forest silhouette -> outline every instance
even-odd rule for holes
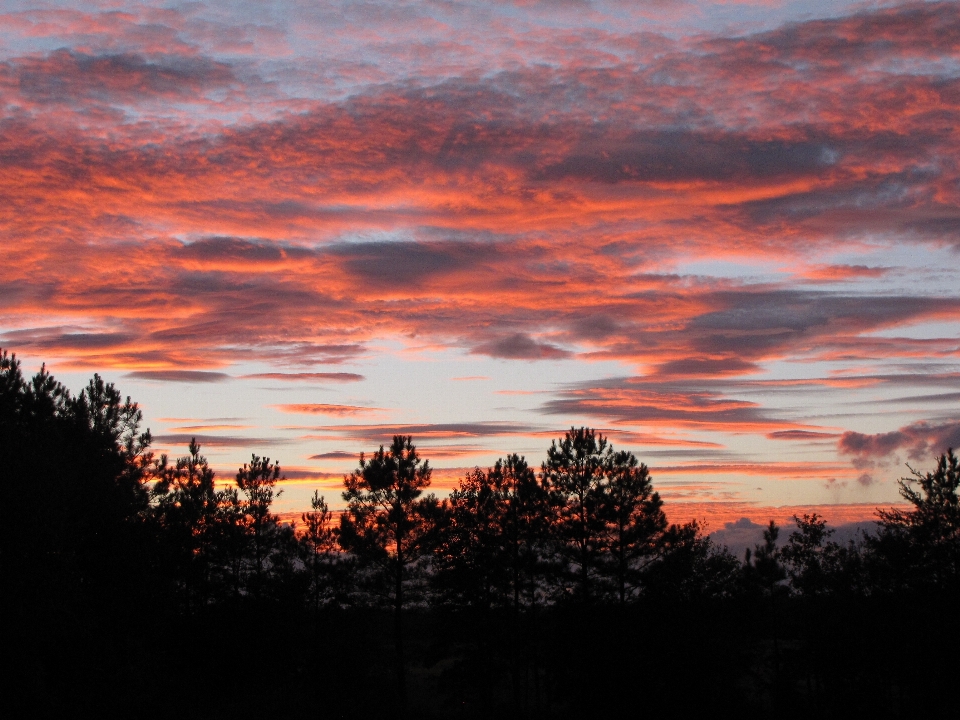
[[[770,522],[760,543],[740,559],[713,542],[697,523],[669,524],[647,466],[589,428],[573,428],[552,443],[539,470],[516,454],[467,473],[447,499],[428,493],[432,470],[408,436],[366,454],[344,482],[345,511],[336,515],[318,493],[296,524],[283,523],[272,508],[284,476],[277,462],[254,455],[227,488],[217,480],[195,440],[180,459],[154,455],[138,406],[97,375],[75,396],[43,369],[27,380],[16,357],[0,351],[0,450],[3,601],[4,703],[13,717],[29,715],[230,718],[289,713],[307,717],[510,718],[648,717],[655,714],[732,713],[748,717],[953,717],[960,572],[960,465],[948,448],[930,472],[915,471],[899,484],[906,509],[878,509],[876,531],[846,543],[835,542],[823,516],[802,515],[789,530]]]

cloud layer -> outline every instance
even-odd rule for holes
[[[745,435],[783,446],[826,448],[858,470],[899,450],[919,459],[956,440],[956,419],[930,409],[956,382],[960,309],[954,265],[959,224],[960,10],[955,2],[838,9],[836,17],[805,20],[758,4],[744,26],[689,24],[682,6],[591,2],[563,8],[534,3],[324,3],[288,3],[284,12],[253,11],[242,19],[206,6],[11,10],[1,17],[0,104],[0,229],[7,255],[0,267],[0,345],[72,368],[113,368],[133,379],[197,385],[233,379],[363,387],[353,364],[381,362],[384,343],[512,363],[617,363],[622,376],[561,385],[536,408],[537,422],[509,421],[530,431],[574,418],[631,432]],[[914,415],[882,426],[800,407],[826,392],[889,403],[888,390],[923,386],[933,377],[940,395],[910,395]],[[281,411],[343,417],[365,413],[382,400],[339,399],[329,402],[274,402]],[[428,421],[353,428],[354,437],[379,443],[391,433],[459,426]],[[480,419],[462,437],[486,437],[501,425]],[[253,356],[271,367],[263,372],[236,370]],[[470,455],[472,446],[451,443],[444,453]],[[739,451],[745,464],[778,462]]]

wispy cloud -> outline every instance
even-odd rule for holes
[[[346,383],[364,381],[364,376],[356,373],[336,372],[319,372],[285,373],[275,372],[277,373],[258,373],[239,376],[244,379],[260,379],[290,382]]]
[[[322,434],[306,436],[318,439],[345,438],[371,444],[388,443],[396,436],[410,436],[419,441],[447,441],[471,438],[537,436],[544,434],[544,429],[537,426],[511,422],[489,422],[463,423],[384,424],[316,426],[302,429],[308,429]]]
[[[154,371],[133,371],[124,376],[131,379],[168,382],[191,383],[209,383],[220,382],[230,379],[230,375],[220,372],[188,370],[158,370]]]
[[[333,451],[331,452],[322,453],[310,456],[310,460],[356,460],[360,454],[342,451]]]
[[[154,444],[160,447],[177,447],[185,450],[194,439],[202,448],[206,446],[218,448],[223,447],[258,449],[261,454],[274,446],[287,444],[289,441],[283,438],[271,437],[253,437],[191,433],[162,433],[153,436]]]
[[[384,411],[380,408],[347,405],[308,403],[303,403],[299,404],[285,404],[273,406],[277,409],[284,413],[339,416],[366,415],[382,413]]]

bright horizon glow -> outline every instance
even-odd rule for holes
[[[64,2],[9,2],[0,17],[0,231],[6,254],[0,269],[0,346],[16,353],[30,373],[43,363],[74,392],[96,371],[141,405],[157,451],[179,456],[194,435],[224,482],[254,453],[278,459],[288,479],[278,509],[299,513],[316,487],[338,508],[342,476],[395,433],[409,434],[434,468],[434,489],[445,493],[466,470],[517,451],[538,467],[550,442],[572,426],[592,426],[648,464],[671,521],[707,518],[712,529],[743,516],[760,523],[812,507],[833,522],[870,518],[874,508],[898,502],[896,480],[960,442],[960,254],[960,147],[960,6],[954,3],[847,3],[539,2],[195,3]]]

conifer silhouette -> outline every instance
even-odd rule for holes
[[[437,503],[433,496],[420,500],[421,493],[430,483],[431,469],[426,461],[421,460],[410,437],[395,436],[389,449],[379,448],[368,461],[361,453],[359,467],[344,479],[343,499],[348,503],[347,511],[341,517],[339,536],[341,546],[356,557],[360,564],[375,571],[384,582],[393,604],[397,683],[400,714],[405,713],[407,700],[406,669],[404,652],[403,615],[406,584],[422,558],[431,528],[428,519]]]

